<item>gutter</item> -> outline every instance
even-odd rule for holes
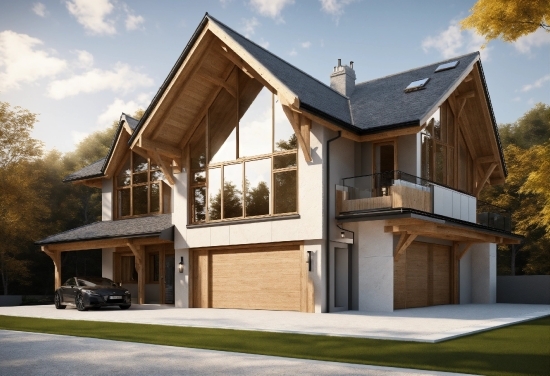
[[[341,131],[338,131],[338,135],[335,137],[328,140],[326,144],[326,245],[325,259],[326,265],[325,269],[326,275],[326,312],[329,313],[330,311],[330,266],[329,262],[330,258],[329,256],[330,238],[329,234],[330,232],[330,220],[329,216],[330,198],[330,143],[340,138],[341,136]]]

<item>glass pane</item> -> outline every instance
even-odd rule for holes
[[[240,121],[239,128],[239,153],[240,157],[244,157],[271,153],[272,149],[272,94],[268,89],[264,87],[255,98]]]
[[[219,94],[209,110],[209,155],[211,163],[217,163],[236,159],[237,135],[236,137],[237,119],[237,100],[225,90],[221,90]]]
[[[148,173],[146,172],[141,172],[143,173],[134,174],[133,177],[133,184],[135,184],[144,183],[148,181],[147,176]]]
[[[204,169],[206,166],[206,142],[205,140],[206,122],[204,118],[193,135],[190,142],[190,147],[191,169],[196,170]]]
[[[118,174],[116,179],[117,183],[117,187],[128,186],[131,184],[130,162],[130,159],[128,158],[122,169],[119,174]]]
[[[447,172],[447,147],[437,144],[436,143],[435,165],[436,163],[435,170],[435,182],[442,184],[447,184],[446,180]]]
[[[224,187],[223,198],[223,218],[231,218],[242,217],[243,213],[242,200],[242,184],[243,186],[242,164],[236,164],[234,165],[224,166],[224,182],[223,189]]]
[[[160,169],[160,166],[153,161],[153,159],[151,159],[150,164],[150,169],[152,170],[156,170]]]
[[[245,174],[246,178],[245,182],[246,186],[246,216],[252,216],[265,215],[269,214],[271,183],[271,159],[264,159],[245,163]]]
[[[277,96],[275,96],[274,101],[274,151],[292,150],[297,148],[297,139],[295,135],[292,127],[288,120],[288,119],[283,110],[280,102]]]
[[[208,188],[209,200],[208,204],[209,220],[217,220],[221,219],[221,168],[214,168],[209,170],[208,175]]]
[[[423,133],[421,136],[422,137],[421,154],[421,177],[424,179],[431,180],[431,163],[433,150],[432,149],[432,142],[429,136]]]
[[[148,160],[138,154],[134,153],[132,153],[133,159],[133,172],[137,172],[146,171],[148,167]]]
[[[193,174],[193,182],[194,184],[205,183],[206,181],[206,172],[204,171],[198,171]]]
[[[153,183],[155,184],[151,184],[150,201],[150,212],[159,212],[160,210],[160,185],[157,183]]]
[[[161,170],[157,170],[155,171],[151,171],[151,181],[159,181],[164,179],[164,175],[162,171]]]
[[[428,121],[428,128],[431,129],[433,128],[433,133],[436,140],[441,140],[442,135],[441,130],[440,114],[440,110],[438,107],[438,109],[431,117]]]
[[[274,200],[274,213],[277,214],[293,212],[297,212],[297,201],[296,178],[296,170],[274,173],[274,191],[275,195]]]
[[[117,199],[118,203],[118,217],[121,217],[130,215],[130,189],[120,189],[122,190],[118,190],[118,195]]]
[[[139,215],[148,213],[147,205],[147,201],[148,185],[133,187],[133,215]]]
[[[193,222],[200,222],[205,221],[206,215],[205,217],[206,197],[206,189],[207,188],[203,187],[193,189],[193,206],[192,210],[193,214]]]
[[[273,158],[273,168],[276,169],[280,169],[284,168],[293,167],[297,165],[296,160],[296,154],[294,153],[295,154],[290,154],[275,156]]]

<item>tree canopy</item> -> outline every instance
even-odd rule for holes
[[[534,32],[541,28],[550,32],[549,22],[550,18],[550,0],[523,0],[519,1],[501,0],[478,0],[471,9],[471,14],[460,22],[464,29],[473,29],[479,34],[485,37],[486,43],[494,39],[500,38],[507,42],[513,42],[523,36]]]

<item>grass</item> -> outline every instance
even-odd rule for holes
[[[268,355],[395,367],[491,375],[550,375],[550,317],[532,321],[435,344],[398,341],[295,334],[219,329],[180,327],[140,324],[114,323],[0,316],[0,329],[89,337],[122,341]]]

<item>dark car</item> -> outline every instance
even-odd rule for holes
[[[75,305],[79,311],[85,311],[91,308],[99,309],[104,306],[118,306],[122,309],[128,309],[131,305],[131,294],[127,289],[120,287],[110,279],[98,277],[75,277],[67,280],[60,288],[56,290],[54,300],[56,309],[63,309],[68,305]]]

